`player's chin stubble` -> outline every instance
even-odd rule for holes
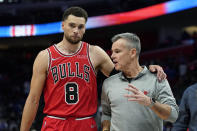
[[[65,37],[69,43],[74,44],[78,44],[82,39],[83,38],[74,39],[70,38],[65,36]]]

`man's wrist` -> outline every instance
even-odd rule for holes
[[[149,108],[153,107],[156,102],[155,98],[150,97],[150,105],[148,105]]]

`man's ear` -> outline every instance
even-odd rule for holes
[[[61,24],[62,30],[63,30],[65,22],[64,24],[63,20]]]
[[[137,52],[135,48],[131,48],[130,51],[130,56],[132,57],[136,57],[136,54]]]

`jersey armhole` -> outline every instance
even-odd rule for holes
[[[94,68],[89,55],[90,51],[89,46],[91,45],[87,44],[87,54],[88,60],[95,75],[96,77],[97,74],[95,68]]]
[[[48,64],[47,75],[48,77],[51,66],[52,60],[51,56],[51,52],[50,52],[49,48],[47,49],[48,53]]]

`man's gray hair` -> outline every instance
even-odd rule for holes
[[[135,34],[133,33],[127,33],[129,32],[125,33],[118,34],[111,38],[113,39],[111,39],[112,43],[113,43],[118,40],[122,38],[123,39],[127,40],[128,42],[129,43],[125,43],[128,45],[129,49],[134,48],[136,49],[137,53],[136,53],[138,57],[139,57],[139,56],[141,49],[141,45],[139,37]]]

